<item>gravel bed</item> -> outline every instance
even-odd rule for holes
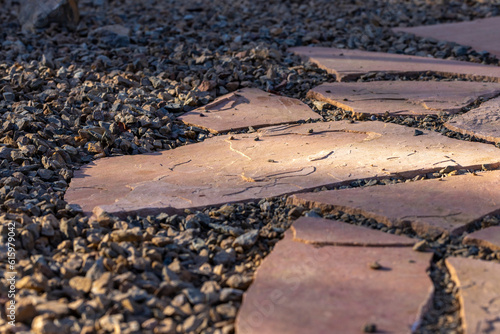
[[[103,157],[166,150],[202,141],[213,135],[196,127],[188,127],[176,120],[177,116],[238,88],[253,87],[307,101],[329,121],[353,117],[339,110],[320,110],[304,97],[310,88],[334,78],[286,50],[290,47],[309,44],[455,59],[495,65],[499,60],[487,53],[459,45],[392,32],[390,28],[397,25],[409,26],[468,20],[500,14],[500,3],[494,0],[477,2],[443,1],[438,4],[420,0],[406,1],[311,1],[306,4],[297,1],[253,0],[233,1],[217,0],[209,6],[200,1],[80,0],[81,23],[73,30],[53,25],[33,33],[24,33],[16,19],[20,1],[0,0],[0,186],[1,277],[5,272],[7,253],[5,244],[9,223],[15,222],[18,281],[17,333],[132,333],[234,333],[234,321],[243,293],[251,282],[256,269],[293,221],[301,215],[323,215],[297,207],[285,206],[286,197],[236,204],[173,216],[130,217],[124,220],[104,215],[90,222],[76,206],[69,205],[62,199],[75,170],[90,161]],[[427,314],[421,332],[431,332],[437,324],[460,331],[453,288],[440,260],[452,254],[499,261],[498,253],[463,245],[459,239],[427,240],[436,254],[431,276],[445,308],[437,307]],[[393,118],[383,116],[380,120],[441,131],[445,118]],[[391,229],[361,217],[331,215],[327,217],[374,227],[387,232],[413,236],[412,231]],[[341,187],[366,186],[412,180],[357,180]],[[9,333],[5,309],[0,308],[0,333]],[[0,281],[0,300],[7,301],[7,282]],[[117,25],[129,33],[112,34],[108,25]],[[405,79],[380,75],[359,80]],[[413,179],[443,177],[442,172],[419,176]],[[455,133],[442,132],[466,140],[475,140]],[[440,80],[422,76],[419,80]]]

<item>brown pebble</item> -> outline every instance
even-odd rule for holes
[[[421,252],[424,252],[430,249],[428,242],[425,240],[421,240],[413,246],[413,250]]]
[[[371,263],[370,262],[369,267],[374,270],[378,270],[382,268],[382,265],[381,265],[376,261]]]

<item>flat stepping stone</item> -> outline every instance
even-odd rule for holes
[[[479,246],[488,248],[494,251],[500,251],[500,226],[493,226],[471,233],[465,237],[463,242],[466,244]]]
[[[413,246],[418,240],[396,235],[386,234],[381,239],[381,232],[368,228],[345,223],[340,221],[323,219],[311,217],[301,217],[292,225],[293,240],[308,244],[321,245],[376,247],[384,247],[391,246],[395,247],[402,246]]]
[[[451,257],[446,259],[446,264],[452,279],[456,284],[459,290],[459,299],[461,306],[461,315],[465,334],[480,333],[496,334],[500,333],[500,286],[499,282],[500,272],[500,264],[492,262],[467,258]]]
[[[444,124],[444,126],[450,129],[450,130],[469,135],[492,142],[500,143],[500,98],[496,98],[482,104],[481,106],[466,113],[453,118]]]
[[[446,77],[458,77],[478,81],[500,82],[500,67],[484,65],[460,61],[439,59],[424,57],[355,50],[320,47],[296,47],[289,50],[310,61],[330,73],[336,75],[337,81],[348,81],[356,79],[363,75],[373,72],[382,72],[405,75],[422,74],[429,72]]]
[[[479,167],[483,164],[498,164],[500,160],[499,151],[491,145],[455,140],[430,131],[423,131],[423,135],[414,136],[414,129],[398,125],[379,122],[363,122],[351,124],[347,121],[281,126],[261,129],[256,133],[214,137],[203,142],[159,153],[105,158],[96,161],[76,171],[64,198],[71,204],[79,204],[88,215],[97,206],[102,210],[119,215],[131,213],[153,214],[174,209],[197,208],[234,202],[257,199],[308,190],[325,185],[339,185],[347,181],[375,177],[379,178],[400,175],[411,176],[440,169],[450,165],[462,168]]]
[[[259,127],[296,122],[301,120],[322,118],[318,114],[313,111],[305,104],[299,100],[267,93],[261,90],[253,88],[246,88],[239,91],[220,97],[211,103],[207,105],[185,114],[178,118],[188,125],[193,125],[210,131],[216,133],[253,127]]]
[[[411,247],[381,247],[317,246],[294,241],[291,232],[287,231],[283,240],[278,243],[270,255],[266,257],[257,271],[255,280],[245,294],[236,321],[236,332],[248,334],[265,334],[286,333],[291,334],[314,333],[362,333],[365,325],[374,324],[379,333],[409,333],[418,326],[421,316],[433,291],[433,285],[426,272],[433,254],[414,252]],[[388,235],[379,231],[379,242],[383,243]],[[294,227],[300,235],[308,231],[301,231],[302,227],[298,225]],[[375,262],[381,266],[378,271],[371,268]],[[392,244],[393,240],[389,239],[387,244]]]
[[[466,46],[470,46],[477,51],[487,51],[500,58],[500,41],[498,38],[498,32],[500,29],[500,17],[492,17],[490,18],[481,19],[465,22],[440,24],[424,26],[399,28],[394,28],[393,31],[398,32],[402,32],[414,34],[418,36],[434,38],[438,40],[443,40],[457,43]]]
[[[500,94],[500,84],[490,83],[455,81],[450,82],[440,81],[378,81],[374,82],[332,83],[325,83],[310,90],[307,95],[308,98],[323,101],[358,115],[367,114],[383,114],[387,113],[395,115],[421,115],[445,113],[451,114],[459,112],[465,107],[471,104],[481,97],[488,99]],[[500,123],[500,113],[496,114]],[[500,135],[500,128],[497,121],[498,132]]]
[[[432,237],[437,237],[443,233],[455,235],[464,232],[469,224],[473,223],[487,215],[500,212],[500,171],[493,171],[476,175],[472,174],[449,177],[442,180],[437,179],[380,186],[296,194],[288,199],[289,204],[302,205],[311,208],[319,208],[326,211],[341,211],[351,214],[361,214],[368,218],[372,218],[388,226],[397,226],[401,227],[410,226],[420,235]]]

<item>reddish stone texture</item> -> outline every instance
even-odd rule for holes
[[[434,38],[440,40],[455,42],[462,45],[470,46],[477,51],[487,51],[500,58],[500,41],[498,38],[498,31],[500,31],[500,17],[493,17],[489,18],[481,19],[466,22],[442,24],[414,27],[392,29],[396,32],[404,32],[414,34],[418,36]]]
[[[400,175],[411,176],[425,172],[434,171],[449,165],[464,168],[486,164],[499,164],[500,156],[496,148],[485,144],[455,140],[430,131],[415,137],[413,128],[379,122],[363,122],[351,124],[346,121],[282,126],[261,129],[257,133],[215,137],[201,143],[186,146],[160,153],[100,159],[76,171],[64,198],[70,203],[81,205],[85,213],[90,213],[96,205],[108,212],[123,215],[130,213],[152,214],[173,209],[196,208],[239,201],[251,200],[308,190],[325,185],[338,185],[351,180],[374,177],[379,178]]]
[[[252,127],[258,127],[296,122],[301,120],[322,118],[299,100],[267,93],[261,90],[252,88],[245,88],[240,91],[223,96],[211,103],[179,117],[184,123],[203,128],[215,133]]]
[[[471,104],[480,98],[490,98],[500,94],[500,84],[492,83],[453,81],[378,81],[374,82],[332,83],[326,83],[316,87],[308,92],[307,97],[330,103],[335,106],[359,114],[383,114],[387,113],[397,115],[420,115],[446,113],[450,114],[459,112],[462,108]],[[497,127],[500,120],[500,113],[497,112]]]
[[[495,226],[487,228],[472,233],[468,235],[464,238],[464,243],[467,244],[475,245],[488,248],[494,251],[500,251],[500,226]]]
[[[352,214],[362,214],[366,217],[375,219],[380,222],[389,226],[411,226],[418,234],[435,238],[443,233],[456,235],[461,233],[472,223],[487,215],[500,212],[500,171],[491,171],[474,176],[473,174],[448,177],[442,180],[437,179],[381,186],[297,194],[287,200],[290,204],[321,208],[323,210],[343,211]]]
[[[341,49],[320,47],[296,47],[289,50],[316,64],[321,68],[332,74],[336,75],[337,81],[347,81],[356,79],[365,74],[372,72],[381,72],[402,74],[406,75],[419,74],[430,72],[438,75],[450,77],[450,76],[463,78],[471,80],[482,81],[500,82],[500,67],[496,66],[491,66],[451,60],[436,59],[432,58],[356,50]]]
[[[426,306],[433,287],[431,281],[426,273],[432,254],[415,252],[409,247],[364,247],[330,246],[320,247],[293,241],[289,230],[284,240],[280,241],[258,269],[254,282],[245,294],[236,322],[236,332],[240,334],[270,334],[283,333],[292,334],[315,333],[362,333],[364,325],[372,323],[376,325],[378,332],[385,333],[408,333],[418,325],[422,311]],[[369,265],[376,261],[383,267],[379,270],[372,270]],[[381,241],[387,235],[379,231]]]
[[[482,104],[479,108],[474,109],[466,113],[453,118],[443,125],[451,130],[464,134],[466,134],[492,142],[500,143],[500,98],[496,98]]]
[[[353,225],[340,221],[309,217],[301,217],[293,223],[292,230],[294,235],[293,240],[303,242],[307,244],[345,246],[369,246],[373,247],[402,246],[413,246],[418,240],[396,235],[388,234],[383,234],[379,231],[364,227]]]
[[[500,272],[500,264],[493,262],[464,258],[453,257],[446,259],[446,264],[452,279],[456,283],[459,290],[459,299],[461,306],[461,312],[464,330],[465,334],[479,333],[500,334],[500,286],[499,282]]]

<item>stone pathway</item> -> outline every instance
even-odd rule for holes
[[[426,273],[432,254],[414,252],[411,247],[394,247],[410,244],[416,240],[391,235],[361,227],[352,226],[348,229],[344,228],[345,223],[315,218],[300,218],[293,226],[294,235],[301,235],[300,239],[287,232],[284,239],[278,244],[259,269],[254,282],[245,295],[237,320],[237,333],[292,333],[359,333],[371,327],[382,333],[405,333],[418,326],[421,314],[425,309],[432,290],[432,285]],[[365,237],[377,240],[377,244],[370,246],[358,244]],[[323,230],[330,230],[335,240],[341,240],[345,246],[337,246],[328,235],[323,234]],[[318,229],[310,230],[311,222]],[[325,247],[315,247],[316,242]]]
[[[469,225],[488,215],[500,213],[500,171],[493,171],[476,175],[473,174],[447,177],[443,179],[427,180],[383,186],[378,186],[311,193],[299,194],[289,197],[289,203],[330,212],[342,211],[352,214],[361,214],[366,217],[374,219],[389,226],[405,227],[410,226],[419,235],[434,239],[444,233],[457,235],[463,233]],[[467,193],[467,200],[463,200],[465,189]]]
[[[492,144],[452,139],[437,132],[378,121],[310,121],[321,117],[300,101],[248,88],[224,96],[205,106],[177,118],[187,124],[210,130],[214,135],[202,142],[159,153],[99,159],[76,172],[64,199],[71,204],[80,205],[85,213],[98,217],[103,211],[123,217],[132,214],[145,215],[196,209],[287,194],[292,218],[299,218],[258,269],[254,282],[246,292],[236,323],[236,333],[357,333],[361,332],[404,333],[416,330],[433,303],[433,283],[428,273],[438,256],[420,245],[445,239],[492,253],[500,249],[499,226],[477,225],[486,216],[500,214],[500,170],[500,151]],[[308,99],[321,100],[358,114],[397,115],[458,114],[445,124],[450,129],[493,142],[498,142],[499,87],[498,83],[474,82],[470,80],[500,81],[500,67],[426,58],[350,50],[302,47],[291,50],[337,75],[337,82],[314,87],[308,94]],[[500,333],[500,293],[497,279],[500,269],[499,262],[447,257],[446,265],[457,287],[464,333]],[[371,72],[414,74],[433,73],[449,77],[461,77],[470,81],[408,81],[344,82]],[[320,214],[358,215],[378,230],[330,219],[319,219]],[[254,244],[260,234],[254,231],[233,240],[243,252],[245,244]],[[341,189],[360,182],[370,186]],[[128,240],[126,232],[116,240]]]
[[[381,53],[356,50],[316,47],[297,47],[289,49],[306,60],[308,60],[330,73],[336,75],[337,81],[350,81],[370,73],[384,73],[404,75],[418,75],[430,73],[445,77],[457,77],[470,80],[483,81],[500,82],[500,67],[496,66],[490,66],[460,61],[439,59],[424,57]]]
[[[456,283],[459,290],[459,298],[461,305],[461,312],[464,324],[464,333],[500,333],[500,284],[498,284],[498,277],[500,277],[500,265],[496,263],[464,258],[459,258],[451,257],[446,260],[446,264],[453,279]]]
[[[308,94],[309,98],[326,102],[344,110],[351,111],[356,115],[384,114],[401,115],[453,114],[472,104],[480,98],[487,99],[500,95],[500,84],[494,83],[451,81],[452,82],[429,81],[416,82],[412,81],[389,81],[383,82],[376,81],[372,82],[336,83],[326,83],[311,89]],[[485,111],[481,110],[476,114],[483,115]],[[493,129],[497,124],[491,124]],[[468,113],[462,117],[468,117]],[[496,113],[493,108],[492,114]]]
[[[438,171],[449,166],[450,170],[468,168],[477,168],[484,164],[498,166],[500,162],[498,150],[490,145],[454,140],[431,131],[422,131],[422,135],[414,136],[415,130],[407,127],[379,122],[324,122],[312,124],[288,125],[261,129],[255,133],[218,136],[201,143],[155,154],[104,158],[76,172],[65,197],[68,202],[81,205],[85,212],[90,213],[94,207],[114,214],[125,215],[129,213],[153,214],[161,212],[171,212],[175,209],[196,208],[240,201],[251,200],[313,189],[317,187],[338,185],[358,179],[383,178],[394,176],[412,176]]]
[[[318,119],[319,115],[315,113],[306,105],[299,100],[267,93],[258,89],[246,88],[240,91],[218,98],[213,102],[179,117],[185,124],[197,126],[215,133],[226,132],[232,130],[238,130],[250,127],[254,128],[278,124],[293,123],[301,120],[312,119]]]
[[[478,245],[476,246],[492,249],[490,250],[500,251],[500,226],[492,226],[475,232],[468,235],[464,238],[464,244]]]
[[[465,46],[469,46],[479,52],[486,51],[500,58],[500,42],[498,38],[498,32],[500,29],[500,17],[491,17],[488,18],[465,22],[441,24],[424,26],[401,28],[392,29],[396,32],[403,32],[413,34],[419,36],[454,42]],[[456,53],[466,52],[466,49],[462,50],[458,49]]]
[[[467,113],[453,118],[443,125],[451,130],[496,143],[500,143],[500,98],[496,98],[484,103],[478,108]]]

